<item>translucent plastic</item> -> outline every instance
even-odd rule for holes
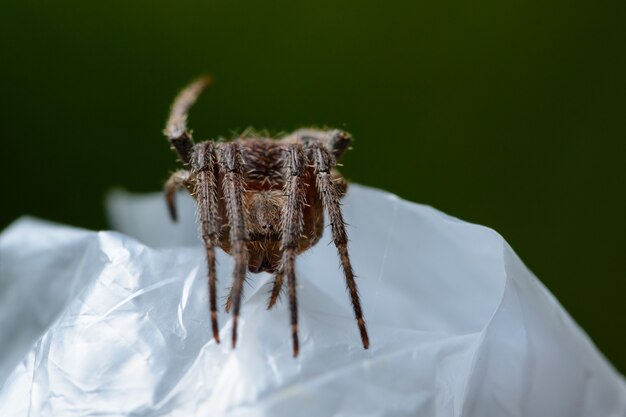
[[[352,185],[344,204],[351,240],[351,251],[371,339],[371,349],[363,350],[336,254],[327,233],[319,244],[297,259],[301,352],[297,359],[292,358],[288,308],[284,300],[272,312],[265,309],[271,275],[252,274],[245,289],[239,343],[234,352],[226,341],[218,346],[211,338],[204,253],[197,237],[193,204],[187,196],[180,195],[180,224],[174,226],[167,217],[161,194],[134,196],[116,192],[108,201],[113,224],[124,233],[86,231],[27,218],[17,221],[0,235],[0,416],[479,416],[626,416],[626,384],[542,284],[527,269],[503,239],[491,229],[458,220],[429,207],[406,202],[390,194]],[[219,295],[226,295],[232,268],[230,256],[218,251]],[[220,313],[222,340],[229,341],[231,318]]]

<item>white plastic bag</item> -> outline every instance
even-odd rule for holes
[[[272,312],[265,309],[271,275],[252,274],[245,292],[238,347],[233,351],[227,342],[217,345],[211,338],[204,253],[197,237],[193,203],[181,195],[181,224],[170,223],[160,194],[133,197],[119,192],[108,201],[113,222],[123,233],[85,231],[26,218],[19,220],[0,235],[0,416],[551,416],[626,416],[626,384],[544,286],[530,273],[500,235],[487,228],[460,221],[425,206],[409,203],[387,193],[352,185],[344,202],[351,240],[351,252],[371,340],[371,349],[363,350],[335,250],[327,233],[319,244],[297,259],[301,348],[300,357],[292,358],[288,306],[282,301]],[[224,296],[230,283],[231,257],[218,251],[219,294]],[[222,340],[229,341],[230,317],[220,313]]]

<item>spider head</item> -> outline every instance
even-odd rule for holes
[[[283,206],[287,203],[287,198],[281,190],[265,190],[265,191],[248,192],[244,201],[248,215],[247,220],[249,246],[249,271],[254,272],[276,272],[280,260],[280,247],[282,232],[281,216]]]

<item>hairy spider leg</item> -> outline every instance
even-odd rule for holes
[[[202,144],[196,148],[191,133],[187,128],[187,118],[189,110],[196,101],[201,92],[212,82],[211,78],[205,75],[196,79],[179,93],[173,102],[164,132],[183,163],[191,166],[193,172],[183,171],[178,171],[171,176],[165,187],[166,200],[171,217],[175,222],[177,217],[175,201],[175,192],[182,186],[188,187],[190,182],[194,185],[191,192],[197,196],[198,208],[202,239],[205,247],[209,279],[209,292],[212,329],[215,340],[219,343],[219,329],[217,321],[216,292],[216,274],[215,247],[219,238],[219,233],[217,225],[217,186],[214,169],[216,162],[215,151],[212,143]]]
[[[363,345],[366,350],[369,346],[369,339],[363,315],[355,277],[351,264],[348,252],[348,240],[346,230],[345,223],[341,209],[340,196],[337,185],[333,181],[331,175],[331,170],[336,164],[336,160],[329,150],[323,145],[319,143],[311,143],[309,146],[314,164],[317,180],[317,189],[328,214],[332,232],[333,241],[338,251],[347,286],[351,299],[355,317],[358,325]]]
[[[242,199],[245,192],[243,172],[243,163],[240,146],[236,141],[221,145],[219,163],[223,179],[223,191],[230,228],[230,238],[232,245],[232,255],[235,261],[233,273],[232,301],[233,313],[232,346],[236,347],[237,337],[237,327],[240,308],[243,284],[246,276],[248,259],[247,248],[247,233],[243,203]]]
[[[270,293],[270,296],[268,301],[267,308],[269,310],[273,308],[280,297],[282,291],[284,280],[284,272],[281,270],[279,270],[274,277],[272,289]]]
[[[301,145],[294,148],[293,145],[288,145],[285,151],[286,160],[284,165],[285,173],[285,181],[284,192],[288,197],[290,194],[290,190],[293,185],[288,182],[293,180],[290,174],[295,168],[293,163],[293,158],[300,158],[300,162],[296,162],[299,164],[305,163],[306,161]],[[282,266],[278,271],[274,279],[272,288],[268,302],[267,309],[273,308],[280,297],[283,289],[285,275]],[[303,193],[302,197],[304,201],[304,185],[300,185],[299,186],[298,190]],[[304,171],[297,175],[301,177],[304,175]],[[297,181],[301,184],[303,180],[301,178]],[[300,210],[302,211],[304,207],[300,206]],[[303,222],[303,217],[301,214],[300,218]],[[302,166],[297,168],[303,170]],[[285,264],[284,263],[281,259],[281,264]]]
[[[352,140],[351,136],[347,133],[337,129],[327,130],[323,130],[308,128],[301,128],[289,135],[285,140],[292,141],[297,141],[302,143],[306,146],[310,144],[319,144],[323,146],[331,152],[335,159],[335,161],[341,157],[349,147]]]
[[[164,187],[165,195],[168,211],[172,221],[177,222],[177,211],[175,201],[175,197],[176,193],[180,188],[188,186],[190,178],[190,172],[186,170],[180,170],[173,173],[167,181]]]
[[[173,103],[171,108],[169,117],[164,130],[164,133],[168,138],[171,144],[178,154],[182,162],[187,165],[191,162],[194,144],[191,133],[187,128],[187,121],[188,111],[195,102],[200,94],[213,81],[210,77],[205,75],[196,79],[178,94]]]
[[[282,236],[281,245],[282,257],[280,270],[287,276],[293,349],[293,356],[297,358],[299,351],[298,326],[297,293],[295,267],[295,260],[299,242],[304,226],[303,210],[305,201],[305,187],[303,181],[305,169],[305,159],[301,143],[287,145],[285,152],[284,178],[285,176],[284,192],[288,199],[282,214]]]
[[[340,206],[340,199],[345,192],[346,184],[339,176],[338,172],[333,169],[336,165],[336,158],[340,157],[348,147],[351,141],[350,135],[338,130],[325,131],[313,129],[300,129],[286,138],[287,143],[295,140],[304,144],[314,164],[317,181],[317,188],[330,219],[334,243],[338,250],[347,285],[364,348],[369,348],[369,339],[363,315],[354,273],[352,268],[347,246],[348,242],[344,221]],[[274,306],[280,295],[284,278],[284,271],[280,270],[276,276],[268,305],[268,309]]]
[[[286,143],[301,143],[305,146],[312,142],[316,142],[331,150],[332,154],[336,159],[340,158],[351,143],[351,136],[345,132],[335,129],[330,131],[310,128],[300,128],[287,136],[280,140]],[[283,288],[284,280],[284,272],[279,270],[275,277],[269,299],[267,309],[273,308],[280,297]],[[338,171],[332,171],[333,180],[339,177]],[[344,186],[339,194],[342,196],[345,194],[345,182],[341,181]]]
[[[191,161],[192,175],[195,180],[193,192],[197,202],[201,236],[205,248],[209,278],[209,293],[211,321],[213,336],[218,344],[220,341],[217,314],[216,285],[216,263],[215,248],[218,244],[219,237],[217,187],[216,169],[217,165],[216,146],[214,142],[208,141],[199,143],[195,146]]]

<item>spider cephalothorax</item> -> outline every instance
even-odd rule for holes
[[[335,169],[336,161],[348,147],[351,137],[343,131],[331,130],[302,129],[278,139],[265,138],[256,135],[225,142],[206,141],[195,144],[186,125],[187,113],[201,92],[211,82],[210,78],[205,76],[193,82],[179,94],[172,106],[165,133],[187,169],[175,172],[167,182],[165,188],[166,198],[172,219],[176,220],[174,197],[177,190],[184,186],[197,202],[201,236],[206,250],[209,280],[209,295],[213,336],[219,344],[219,330],[217,320],[215,247],[218,246],[234,257],[233,284],[225,306],[226,311],[233,310],[232,345],[236,346],[238,321],[243,285],[247,272],[269,272],[276,275],[268,304],[269,309],[277,302],[286,276],[290,307],[294,357],[298,355],[297,309],[295,257],[317,243],[323,233],[325,208],[329,218],[334,242],[338,250],[347,285],[364,347],[368,349],[369,343],[354,275],[348,253],[346,229],[339,201],[345,193],[347,184]]]

